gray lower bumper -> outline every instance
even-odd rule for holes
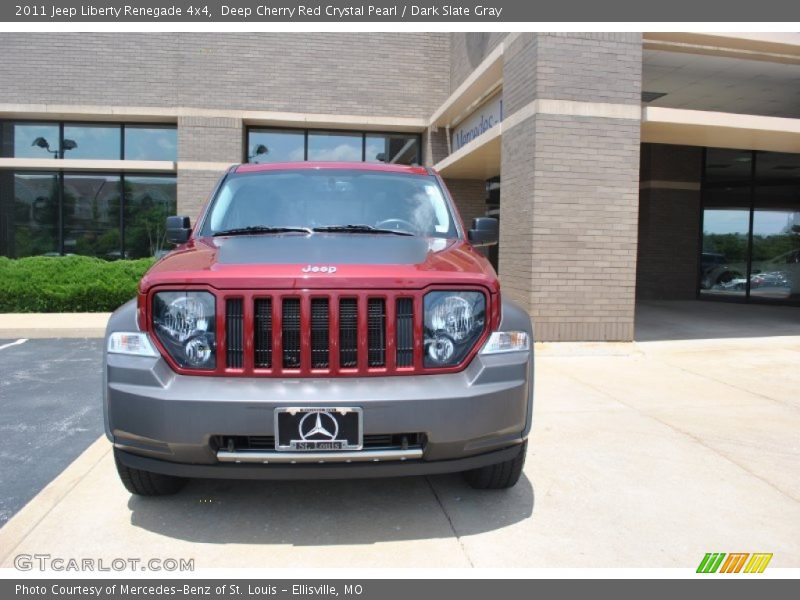
[[[173,372],[163,359],[107,354],[106,363],[105,415],[107,435],[119,450],[168,462],[207,465],[236,462],[235,458],[225,455],[225,449],[213,447],[213,436],[274,436],[274,409],[283,406],[357,406],[363,409],[363,434],[422,433],[426,440],[421,457],[409,454],[404,462],[448,461],[490,453],[513,446],[526,437],[530,424],[532,357],[526,352],[476,357],[464,371],[454,374],[386,377],[278,379],[262,378],[184,376]],[[250,457],[260,463],[259,469],[279,467],[281,462],[289,462],[288,469],[298,466],[273,454],[275,459]],[[361,462],[354,453],[350,462]]]
[[[466,471],[484,466],[512,460],[524,447],[521,443],[513,446],[491,452],[459,459],[428,461],[422,460],[347,463],[261,465],[220,463],[212,465],[179,463],[143,456],[115,449],[115,455],[118,461],[131,468],[180,477],[195,478],[297,480],[310,479],[352,479],[386,477],[431,475]]]

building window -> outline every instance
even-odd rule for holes
[[[112,123],[32,122],[8,122],[0,123],[0,156],[14,158],[32,158],[124,160],[177,161],[177,128],[173,125],[153,125]]]
[[[308,130],[294,129],[250,128],[247,131],[246,156],[244,161],[254,163],[313,161],[352,161],[381,162],[410,165],[421,163],[421,141],[419,135],[414,134]]]
[[[122,128],[118,125],[92,124],[68,124],[63,127],[63,136],[61,142],[61,158],[89,160],[87,159],[118,160],[122,159]]]
[[[59,229],[60,220],[58,175],[54,173],[15,173],[4,171],[0,173],[0,245],[3,255],[12,257],[38,255],[56,255],[60,253]]]
[[[248,155],[245,161],[255,163],[288,162],[296,162],[305,160],[305,132],[294,130],[251,130],[248,135]]]
[[[419,164],[420,145],[418,136],[391,134],[370,134],[366,134],[365,157],[366,162],[385,162],[395,164]]]
[[[149,257],[160,254],[166,247],[164,224],[167,216],[176,212],[177,198],[176,177],[172,174],[108,171],[92,173],[67,169],[61,170],[57,166],[50,172],[0,170],[0,255],[14,258],[39,255],[80,254],[108,259]],[[5,121],[0,123],[0,155],[4,157],[97,160],[175,161],[177,157],[177,131],[174,125],[142,124]]]
[[[166,217],[176,212],[177,202],[175,175],[111,173],[49,173],[0,171],[0,255],[16,258],[28,256],[70,254],[86,255],[111,260],[122,258],[139,258],[158,255],[167,248],[164,228]]]
[[[800,303],[800,155],[740,150],[707,149],[705,155],[702,240],[699,294],[703,297],[753,299],[776,302]]]
[[[3,150],[2,156],[6,157],[29,158],[58,158],[60,151],[60,134],[58,124],[44,123],[10,123],[2,127]]]
[[[123,159],[130,160],[173,161],[177,160],[177,129],[173,126],[158,126],[124,125],[124,150]]]
[[[314,161],[363,161],[363,136],[339,132],[310,132],[308,136],[307,149],[307,160]]]
[[[174,176],[125,175],[123,179],[124,201],[123,221],[125,257],[134,259],[159,255],[168,248],[165,237],[165,223],[167,217],[176,213],[176,182]]]

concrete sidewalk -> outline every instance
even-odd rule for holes
[[[516,488],[501,493],[470,490],[458,476],[360,481],[308,482],[255,482],[193,481],[177,496],[159,499],[130,497],[117,480],[109,444],[101,438],[0,530],[0,566],[12,566],[15,554],[47,553],[64,558],[163,557],[194,558],[196,567],[445,567],[681,567],[694,569],[706,552],[774,552],[771,567],[800,567],[800,393],[800,337],[764,338],[623,344],[546,344],[537,346],[536,401],[533,435],[524,476]]]
[[[107,323],[111,313],[0,313],[0,339],[25,338],[29,339],[44,338],[82,338],[103,337]]]

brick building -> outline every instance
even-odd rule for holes
[[[487,214],[500,217],[501,241],[495,256],[504,292],[531,310],[540,340],[632,340],[635,300],[704,298],[789,303],[800,301],[800,34],[474,33],[214,33],[135,34],[131,33],[3,34],[0,42],[0,255],[87,254],[108,258],[148,256],[163,249],[162,216],[176,212],[195,217],[222,172],[233,162],[343,159],[417,162],[435,167],[445,177],[465,220]]]

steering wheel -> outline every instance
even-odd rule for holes
[[[411,232],[415,232],[417,229],[412,223],[406,220],[398,218],[390,218],[377,222],[375,226],[378,228],[402,230]]]

